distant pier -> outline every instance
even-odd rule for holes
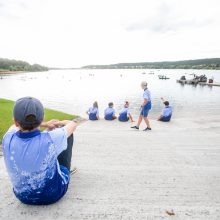
[[[199,82],[196,80],[177,80],[177,83],[186,84],[197,85],[197,84],[201,85],[214,86],[220,86],[220,83],[213,83],[203,82]]]

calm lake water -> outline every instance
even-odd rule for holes
[[[152,94],[152,100],[153,106],[150,116],[155,118],[160,112],[163,105],[159,97],[169,100],[174,109],[174,117],[178,118],[182,117],[192,117],[210,115],[220,115],[220,87],[181,85],[175,82],[184,74],[188,79],[193,78],[190,74],[194,73],[199,75],[206,74],[209,78],[214,77],[215,82],[220,82],[220,71],[206,70],[137,70],[60,70],[44,72],[27,73],[4,75],[0,75],[0,97],[15,100],[24,96],[33,96],[39,98],[43,103],[45,107],[51,108],[74,114],[84,116],[87,109],[92,105],[93,101],[98,100],[101,117],[104,110],[107,106],[108,102],[113,101],[117,112],[121,109],[125,100],[130,101],[130,106],[131,112],[134,116],[138,116],[142,98],[142,91],[140,87],[141,81],[146,80],[149,85],[149,89]],[[171,78],[168,80],[158,80],[158,74],[163,74]],[[155,74],[148,74],[153,71]],[[147,74],[142,74],[144,72]]]

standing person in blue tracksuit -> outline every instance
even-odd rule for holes
[[[98,104],[96,100],[93,104],[93,107],[89,108],[90,109],[86,112],[89,116],[89,120],[95,121],[93,120],[99,120],[99,115]]]
[[[144,81],[141,83],[141,87],[144,91],[143,95],[143,99],[144,99],[142,104],[141,106],[141,110],[140,115],[138,119],[138,122],[136,126],[134,126],[130,127],[138,130],[139,130],[139,127],[143,119],[144,119],[145,122],[147,126],[143,131],[147,131],[152,130],[150,124],[149,120],[148,119],[148,114],[151,108],[151,94],[149,90],[148,91],[147,83],[148,82]]]
[[[158,121],[167,122],[169,122],[171,120],[172,114],[173,110],[172,112],[172,107],[170,106],[168,101],[165,101],[162,97],[161,99],[163,102],[165,106],[162,111],[161,115],[159,116]]]
[[[112,103],[111,101],[108,105],[108,109],[107,107],[104,112],[104,116],[105,120],[113,120],[117,118],[115,115],[115,111],[113,107],[114,107],[113,101]]]
[[[124,105],[124,108],[120,111],[118,119],[120,120],[118,121],[125,122],[127,122],[130,118],[131,122],[135,122],[134,121],[130,113],[129,107],[129,103],[127,100]]]

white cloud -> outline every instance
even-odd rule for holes
[[[100,64],[120,62],[171,60],[189,59],[207,57],[220,57],[220,44],[218,43],[220,36],[219,28],[220,24],[220,2],[216,0],[187,0],[183,1],[169,0],[126,0],[113,0],[109,1],[97,0],[83,0],[77,1],[65,0],[0,0],[0,24],[1,28],[0,41],[0,57],[6,57],[26,60],[32,63],[37,62],[49,66],[78,66],[90,64]]]
[[[206,14],[201,16],[197,17],[194,15],[186,15],[183,10],[179,10],[179,7],[175,6],[174,4],[170,5],[166,3],[162,2],[154,11],[154,15],[146,15],[146,19],[143,19],[128,26],[127,29],[128,31],[147,30],[154,32],[159,32],[163,33],[172,31],[176,31],[180,29],[187,28],[202,28],[209,25],[213,22],[212,18],[206,17]]]

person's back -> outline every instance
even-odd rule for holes
[[[94,107],[90,107],[92,108],[89,108],[88,112],[89,118],[89,120],[94,120],[92,121],[97,120],[98,120],[99,115],[98,117],[99,113],[98,108]]]
[[[89,120],[95,121],[93,120],[99,120],[99,116],[98,103],[96,101],[93,103],[93,107],[89,108],[90,109],[86,112],[89,116]]]
[[[114,107],[113,109],[113,104],[111,101],[109,104],[109,107],[105,109],[104,114],[105,121],[106,120],[112,120],[116,119]]]
[[[72,134],[76,127],[75,123],[71,121],[61,121],[53,120],[53,122],[43,122],[44,112],[42,104],[36,99],[29,97],[21,98],[15,103],[14,112],[13,111],[14,117],[15,125],[10,128],[4,136],[2,143],[3,152],[6,166],[8,172],[13,186],[14,193],[19,200],[25,204],[42,205],[52,204],[60,199],[66,193],[70,177],[70,171],[72,152],[73,138]],[[50,129],[54,128],[57,126],[65,126],[51,131],[42,132],[37,128],[40,126]]]
[[[125,122],[129,120],[128,113],[129,115],[129,108],[125,107],[120,111],[119,115],[118,120],[122,122]]]
[[[105,109],[105,113],[104,113],[106,121],[107,120],[113,120],[113,118],[115,114],[115,110],[112,108],[109,107]]]
[[[61,153],[57,144],[62,145],[66,135],[62,128],[49,132],[40,132],[38,129],[31,132],[22,132],[14,130],[8,131],[5,135],[3,141],[3,151],[6,163],[6,166],[10,176],[13,185],[13,189],[16,197],[24,203],[31,204],[49,204],[57,201],[65,192],[67,188],[58,187],[66,184],[69,180],[69,176],[64,174],[68,173],[68,171],[65,167],[59,168],[57,160],[57,156]],[[64,137],[58,140],[60,141],[53,140],[54,132],[59,133]]]
[[[161,98],[163,102],[163,103],[165,106],[163,109],[161,114],[159,118],[158,119],[159,121],[168,122],[171,120],[172,115],[173,111],[171,106],[170,106],[168,101],[164,101],[164,100],[165,99]]]
[[[162,112],[162,119],[163,121],[167,121],[167,122],[171,120],[172,114],[172,107],[170,106],[165,106]]]
[[[127,101],[125,101],[124,108],[120,111],[118,119],[120,120],[118,121],[125,122],[127,122],[130,118],[131,122],[134,122],[129,109],[129,102]]]

